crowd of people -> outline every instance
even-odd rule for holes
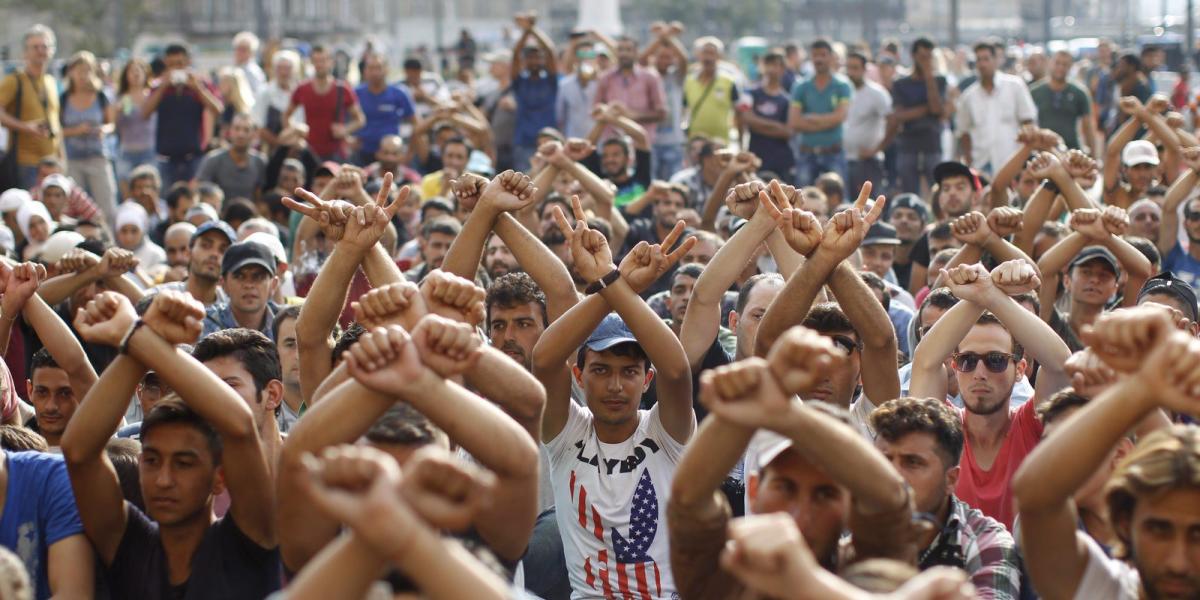
[[[55,33],[41,24],[24,34],[24,65],[0,80],[0,122],[8,131],[0,225],[0,599],[145,599],[510,598],[938,598],[1200,598],[1200,321],[1200,143],[1190,125],[1189,93],[1154,93],[1155,54],[1102,50],[1079,65],[1069,52],[1009,59],[1005,45],[987,39],[972,46],[970,75],[949,73],[954,52],[925,38],[873,48],[819,40],[765,51],[747,73],[725,58],[721,40],[699,36],[688,51],[679,23],[652,23],[649,41],[580,31],[558,46],[531,13],[520,13],[514,46],[478,56],[466,31],[451,81],[411,58],[394,84],[385,54],[364,53],[357,86],[337,75],[328,49],[264,51],[251,33],[234,38],[232,62],[211,79],[191,67],[189,48],[172,44],[151,64],[134,58],[117,69],[81,50],[54,74]]]

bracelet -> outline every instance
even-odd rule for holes
[[[1043,182],[1043,188],[1052,192],[1056,194],[1056,195],[1060,193],[1060,187],[1052,180],[1048,179]]]
[[[584,292],[589,295],[597,293],[611,285],[620,277],[619,269],[613,268],[611,271],[600,279],[588,285]]]
[[[138,319],[124,336],[119,346],[119,353],[123,355],[128,353],[128,346],[130,341],[133,336],[145,323],[142,319]]]
[[[10,317],[4,313],[3,307],[4,306],[0,305],[0,319],[14,323],[20,314],[20,311],[17,312],[16,316]]]

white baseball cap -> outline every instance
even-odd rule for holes
[[[243,241],[248,242],[257,242],[267,247],[271,252],[277,263],[284,264],[288,264],[287,254],[281,242],[278,237],[266,232],[259,231],[250,235]]]
[[[1144,140],[1136,140],[1128,143],[1123,149],[1121,154],[1122,164],[1127,167],[1130,167],[1143,164],[1149,164],[1153,166],[1158,166],[1160,162],[1156,147],[1151,142]]]

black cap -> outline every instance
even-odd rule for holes
[[[933,177],[936,183],[940,184],[944,179],[953,176],[961,176],[965,177],[971,182],[972,186],[975,190],[981,189],[980,182],[975,171],[968,166],[962,163],[954,161],[949,161],[938,164],[933,171]]]
[[[1179,300],[1184,309],[1186,316],[1193,321],[1200,320],[1200,310],[1197,306],[1197,296],[1194,289],[1182,280],[1176,277],[1170,272],[1163,272],[1147,280],[1139,292],[1137,297],[1139,304],[1147,295],[1170,295]]]
[[[930,209],[927,203],[916,194],[912,193],[902,193],[890,199],[888,207],[887,207],[889,218],[894,210],[901,208],[913,210],[918,213],[924,223],[928,223],[930,219]]]
[[[867,232],[860,246],[882,245],[900,245],[902,242],[898,237],[896,228],[890,224],[882,221],[878,221],[871,226]]]
[[[267,270],[273,277],[276,273],[276,262],[271,250],[265,245],[255,242],[246,241],[233,244],[227,249],[222,261],[222,275],[235,272],[246,266],[257,265]]]
[[[1085,248],[1069,263],[1068,268],[1070,269],[1093,260],[1101,260],[1110,266],[1114,273],[1115,277],[1119,278],[1121,274],[1120,263],[1112,252],[1103,246],[1090,246]]]

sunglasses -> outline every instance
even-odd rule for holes
[[[1189,221],[1193,221],[1200,220],[1200,212],[1186,211],[1185,214],[1185,219]]]
[[[856,350],[860,349],[860,343],[850,337],[842,335],[831,336],[831,341],[840,348],[848,355],[852,354]]]
[[[1016,355],[999,352],[991,352],[984,354],[969,352],[963,352],[952,355],[952,365],[955,370],[965,373],[973,372],[981,360],[988,371],[992,373],[1002,373],[1008,368],[1010,361],[1015,362],[1020,359]]]

